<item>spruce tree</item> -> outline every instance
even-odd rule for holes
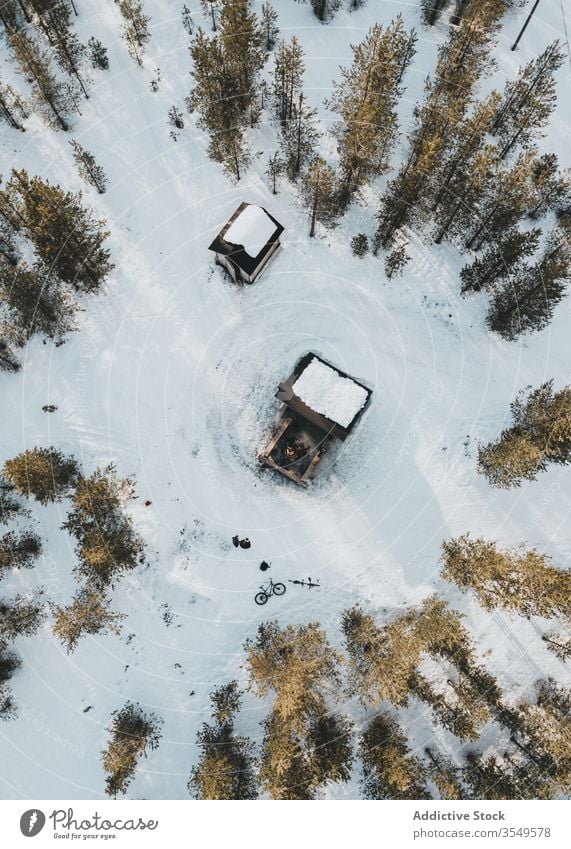
[[[189,791],[195,799],[210,800],[237,800],[256,799],[258,795],[258,785],[254,767],[255,761],[254,745],[246,738],[236,735],[234,729],[234,718],[240,708],[242,697],[235,680],[211,693],[213,724],[204,723],[197,735],[197,743],[200,755],[198,764],[193,768],[188,784]]]
[[[522,718],[522,732],[517,742],[535,765],[559,785],[562,793],[568,794],[571,789],[571,744],[568,731],[571,714],[571,692],[568,687],[563,686],[548,678],[537,682],[537,698],[535,704],[525,703],[519,707]],[[515,743],[517,738],[511,738]]]
[[[277,194],[277,183],[278,179],[283,173],[285,168],[285,164],[278,151],[276,151],[269,157],[266,172],[267,177],[269,178],[273,194]]]
[[[87,50],[86,45],[82,44],[70,25],[70,10],[64,3],[50,4],[41,17],[44,31],[52,44],[58,63],[64,72],[68,74],[76,80],[85,98],[89,98],[86,83],[86,79],[82,68]]]
[[[81,177],[88,183],[96,188],[99,194],[104,194],[108,182],[102,167],[97,164],[94,155],[84,148],[80,143],[75,140],[69,142],[73,152],[73,157]]]
[[[385,274],[389,280],[395,276],[400,276],[403,270],[410,258],[406,251],[406,244],[401,244],[395,246],[387,256],[385,262]]]
[[[554,633],[546,634],[542,634],[542,639],[546,644],[548,649],[554,653],[563,663],[571,657],[571,637],[566,633]]]
[[[0,524],[6,524],[13,518],[26,512],[20,500],[13,495],[14,487],[9,481],[0,476]]]
[[[20,368],[20,364],[8,343],[4,340],[0,339],[0,371],[9,372],[13,373],[18,372]],[[2,332],[2,327],[0,322],[0,332]]]
[[[160,728],[163,721],[153,714],[145,714],[139,705],[128,702],[122,709],[114,713],[110,731],[110,740],[102,755],[102,763],[104,771],[107,775],[105,787],[106,794],[115,798],[120,794],[125,794],[134,775],[138,761],[142,755],[146,756],[148,750],[154,751],[158,746],[161,735]]]
[[[336,129],[340,160],[341,180],[340,192],[342,202],[347,203],[355,192],[359,190],[364,183],[386,171],[391,153],[398,134],[398,122],[397,109],[402,90],[399,85],[406,66],[413,58],[414,50],[410,51],[410,36],[406,31],[400,16],[385,29],[377,23],[371,28],[362,42],[352,47],[353,57],[352,65],[347,69],[341,69],[342,82],[334,83],[328,106],[340,115],[341,120]]]
[[[119,9],[124,20],[122,28],[122,35],[125,41],[130,57],[136,61],[139,66],[143,64],[142,59],[144,51],[151,37],[149,26],[150,18],[144,14],[144,9],[142,3],[137,0],[118,0]]]
[[[181,15],[182,23],[185,30],[190,37],[193,33],[194,26],[193,28],[192,12],[185,3],[182,8]]]
[[[36,560],[41,553],[42,549],[41,540],[37,535],[30,531],[23,531],[18,533],[11,531],[0,537],[0,579],[7,570],[11,569],[32,568]]]
[[[447,678],[446,688],[436,690],[425,676],[417,672],[413,674],[411,682],[411,691],[420,699],[430,706],[437,722],[461,740],[474,740],[478,739],[482,727],[492,718],[485,700],[474,685],[468,676],[461,672],[456,674],[455,678]]]
[[[363,766],[363,793],[366,799],[388,799],[407,800],[429,799],[430,795],[426,788],[427,770],[422,761],[411,754],[408,742],[394,719],[386,713],[380,713],[370,721],[361,738],[360,749]]]
[[[251,7],[251,0],[222,0],[222,8],[219,24],[219,36],[226,72],[234,81],[235,91],[231,93],[237,100],[236,105],[243,121],[253,127],[257,122],[259,117],[258,93],[259,83],[259,73],[264,63],[266,56],[263,31],[257,18]]]
[[[464,592],[472,590],[486,611],[501,607],[528,617],[537,616],[548,618],[556,616],[570,617],[571,613],[571,573],[552,567],[549,557],[533,548],[526,550],[522,547],[511,549],[499,549],[496,543],[482,538],[473,539],[467,534],[444,542],[442,548],[442,577],[454,583]]]
[[[541,449],[532,443],[527,436],[513,429],[503,431],[497,442],[482,446],[478,450],[478,472],[484,475],[491,485],[503,488],[517,487],[525,480],[535,480],[538,471],[544,470],[546,466]]]
[[[76,594],[71,604],[67,607],[52,605],[51,610],[54,620],[52,629],[54,634],[64,646],[68,653],[73,651],[82,636],[108,633],[119,634],[121,630],[121,622],[125,615],[109,610],[109,600],[102,592],[89,586],[80,589]]]
[[[21,662],[17,656],[13,652],[8,651],[4,642],[0,639],[0,719],[6,721],[15,717],[16,713],[16,706],[7,683],[11,678],[16,670],[21,666]]]
[[[296,112],[298,102],[303,89],[303,77],[305,68],[303,56],[303,50],[296,36],[294,34],[288,43],[284,40],[280,41],[275,55],[274,66],[272,72],[272,94],[276,118],[285,126],[287,122],[293,119]]]
[[[79,560],[76,570],[79,575],[88,579],[96,589],[101,589],[112,583],[121,573],[134,569],[142,560],[144,544],[135,531],[131,520],[123,511],[123,502],[133,497],[134,482],[129,479],[119,480],[112,465],[102,470],[98,469],[89,477],[80,477],[72,497],[72,509],[62,527],[70,532],[75,538],[77,543],[76,550]]]
[[[300,190],[304,203],[308,207],[310,223],[309,236],[314,238],[317,221],[326,226],[333,226],[339,213],[338,199],[336,189],[335,174],[319,155],[309,165],[306,171],[302,174]]]
[[[533,219],[539,218],[547,214],[550,210],[559,208],[568,204],[571,199],[571,191],[570,170],[560,171],[557,156],[553,153],[548,153],[538,158],[532,176],[532,180],[536,196],[533,205],[528,211],[529,217]]]
[[[102,70],[107,70],[109,67],[109,62],[107,49],[102,43],[102,42],[94,37],[90,37],[88,42],[89,56],[92,67]]]
[[[10,44],[20,72],[27,79],[31,79],[32,95],[35,105],[49,123],[66,131],[70,129],[69,119],[71,113],[75,111],[77,104],[75,95],[69,85],[59,81],[54,75],[48,53],[40,48],[37,43],[27,32],[20,31],[10,34]]]
[[[32,449],[28,449],[5,462],[2,472],[3,477],[14,486],[16,492],[27,497],[32,496],[42,504],[61,501],[75,484],[78,476],[78,463],[72,455],[66,455],[52,446],[48,448],[36,447]]]
[[[341,0],[308,0],[315,15],[320,22],[324,23],[328,22],[339,8],[341,4]]]
[[[516,80],[506,84],[502,101],[498,108],[492,128],[498,139],[501,158],[505,157],[516,147],[528,147],[548,121],[556,104],[555,72],[563,65],[565,54],[560,43],[557,39],[538,57],[521,68]]]
[[[4,26],[7,33],[20,29],[22,25],[22,11],[16,0],[0,0],[0,21]]]
[[[462,782],[460,769],[449,759],[436,749],[431,747],[426,747],[424,751],[427,757],[429,766],[429,776],[436,786],[442,800],[462,800],[466,798],[466,793]]]
[[[518,780],[518,776],[509,763],[503,763],[492,755],[485,757],[481,754],[474,752],[468,752],[463,773],[464,780],[470,790],[470,798],[478,800],[504,800],[529,798],[526,793],[525,784]]]
[[[316,110],[308,108],[303,94],[300,94],[296,103],[293,117],[280,130],[280,148],[285,164],[287,175],[292,180],[296,180],[300,173],[309,163],[314,156],[319,138],[319,132],[316,120]]]
[[[445,5],[447,4],[448,0],[420,0],[421,14],[423,22],[428,26],[432,26],[436,23],[442,12]]]
[[[519,231],[514,227],[499,236],[498,240],[488,245],[481,256],[474,259],[472,263],[464,266],[460,272],[462,294],[484,290],[493,290],[498,283],[513,275],[524,259],[536,252],[541,234],[541,230],[537,228],[527,231]]]
[[[268,53],[273,50],[279,35],[279,28],[277,24],[278,18],[278,14],[268,1],[262,3],[261,12],[261,26],[264,38],[265,51]]]

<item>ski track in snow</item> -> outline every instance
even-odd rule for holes
[[[236,186],[206,156],[206,138],[189,115],[176,143],[169,136],[168,109],[182,104],[191,87],[190,60],[178,5],[162,0],[143,0],[153,28],[142,70],[129,58],[119,36],[120,15],[114,5],[81,0],[74,25],[83,42],[93,34],[109,47],[110,71],[93,73],[92,93],[70,135],[52,132],[33,116],[24,135],[0,126],[4,175],[14,165],[83,193],[96,214],[109,220],[114,270],[101,294],[86,301],[77,332],[61,347],[30,343],[20,376],[0,375],[3,427],[0,462],[30,446],[51,444],[77,455],[88,471],[114,461],[120,474],[136,476],[138,498],[128,508],[147,545],[147,563],[117,584],[112,607],[128,614],[121,636],[85,637],[72,655],[66,655],[46,624],[36,636],[16,641],[23,668],[12,678],[19,718],[0,727],[1,795],[6,798],[101,798],[105,784],[100,762],[112,711],[131,699],[165,718],[160,748],[141,761],[128,797],[187,798],[186,779],[196,758],[195,733],[209,713],[208,693],[234,676],[244,682],[242,645],[262,621],[276,617],[282,624],[319,620],[337,645],[341,611],[359,601],[382,621],[436,591],[463,613],[480,657],[514,701],[530,692],[534,678],[549,675],[565,681],[566,669],[545,647],[540,635],[552,625],[481,610],[473,598],[440,581],[438,561],[442,539],[468,530],[510,544],[524,540],[549,553],[561,568],[569,564],[568,518],[571,471],[556,467],[513,493],[494,491],[474,473],[477,441],[495,438],[509,419],[509,403],[520,388],[553,377],[558,387],[570,380],[566,358],[570,300],[559,305],[550,328],[507,345],[484,329],[485,299],[460,299],[458,277],[463,260],[451,246],[434,247],[415,237],[410,247],[413,258],[401,278],[386,282],[381,259],[352,257],[348,241],[357,231],[372,234],[377,187],[366,191],[366,204],[353,206],[337,229],[307,238],[307,216],[284,181],[274,197],[263,172],[276,143],[275,127],[268,121],[251,134],[253,165]],[[347,441],[333,448],[307,493],[257,467],[256,456],[276,418],[276,385],[308,349],[374,388],[372,403]],[[333,117],[322,104],[341,65],[375,19],[387,24],[398,12],[420,31],[418,48],[401,106],[404,131],[446,27],[420,28],[415,4],[370,2],[355,13],[339,12],[329,26],[318,25],[307,5],[274,0],[282,36],[296,32],[307,54],[306,91],[328,130]],[[242,199],[264,207],[285,225],[284,244],[255,286],[231,287],[206,247]],[[1,591],[8,596],[43,585],[47,599],[67,604],[75,590],[73,541],[60,529],[68,505],[30,506],[33,521],[47,543],[37,568],[5,578]],[[545,0],[516,54],[508,50],[521,18],[507,17],[499,40],[497,73],[484,86],[499,85],[562,31],[560,0]],[[434,738],[451,753],[464,750],[449,733],[433,727],[426,707],[414,701],[400,716],[415,751]],[[92,151],[111,181],[103,197],[82,183],[71,165],[70,136]],[[286,596],[258,609],[252,598],[263,577],[257,564],[271,560],[273,579],[319,578],[319,591],[288,585]],[[563,67],[559,77],[560,102],[544,147],[568,162],[569,71]],[[238,729],[258,740],[266,703],[247,694]],[[14,71],[2,42],[3,76],[24,93],[27,85]],[[328,789],[331,798],[356,798],[358,773],[351,782]],[[232,548],[232,534],[248,535],[254,544],[248,552]],[[483,743],[502,748],[496,725],[484,730]],[[359,726],[366,715],[353,699],[345,705]],[[148,91],[157,66],[163,75],[158,93]],[[47,402],[59,406],[51,416],[41,412]]]

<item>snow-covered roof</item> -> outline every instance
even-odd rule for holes
[[[224,240],[236,245],[242,245],[246,253],[253,258],[257,257],[276,231],[276,225],[263,208],[249,203],[240,213],[232,223],[224,235]]]
[[[343,376],[335,369],[318,359],[314,357],[299,376],[293,385],[292,389],[299,399],[314,411],[345,428],[349,426],[357,414],[366,404],[368,397],[368,393],[366,389],[351,379]]]

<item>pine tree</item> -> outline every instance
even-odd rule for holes
[[[560,172],[556,154],[548,153],[538,158],[532,176],[532,180],[536,196],[533,206],[528,210],[529,217],[533,219],[540,218],[552,210],[568,204],[571,200],[571,191],[570,170]]]
[[[21,28],[22,24],[21,8],[19,6],[16,0],[0,0],[0,21],[4,26],[7,33],[10,33]]]
[[[107,48],[105,48],[101,41],[91,36],[88,42],[89,55],[92,67],[101,69],[106,71],[109,67],[109,62]]]
[[[35,633],[43,622],[45,615],[38,595],[28,599],[18,594],[11,603],[0,599],[0,644],[13,640],[20,636],[29,636]]]
[[[352,48],[354,61],[348,69],[341,69],[342,82],[333,84],[333,91],[328,105],[341,116],[341,121],[336,128],[340,159],[341,179],[341,200],[346,204],[364,183],[386,171],[389,158],[398,134],[397,106],[402,92],[399,84],[407,64],[412,60],[415,51],[410,49],[410,40],[400,16],[385,29],[377,24],[371,28],[362,42]]]
[[[367,254],[369,249],[369,241],[367,235],[363,233],[357,233],[351,240],[350,244],[353,255],[361,258]]]
[[[565,633],[551,633],[549,634],[543,634],[542,639],[546,644],[548,649],[554,653],[563,663],[571,657],[571,638]]]
[[[491,290],[499,283],[515,273],[524,259],[536,252],[541,234],[541,230],[537,228],[527,231],[519,231],[515,227],[500,235],[498,240],[488,245],[481,256],[474,259],[472,263],[464,266],[460,272],[460,277],[462,281],[462,294],[484,290]]]
[[[347,718],[326,712],[307,717],[302,725],[284,720],[279,712],[274,708],[263,722],[264,736],[260,761],[260,778],[263,788],[272,799],[287,800],[315,800],[320,789],[329,782],[343,782],[349,780],[353,756],[351,741],[351,724]]]
[[[105,222],[95,219],[91,211],[83,206],[81,193],[65,192],[58,186],[54,186],[38,177],[30,178],[24,170],[12,170],[12,177],[5,193],[18,222],[32,242],[37,254],[58,278],[78,291],[89,292],[96,291],[114,266],[110,261],[110,253],[103,245],[109,233],[103,229]]]
[[[14,569],[33,568],[35,561],[41,553],[42,547],[40,538],[34,533],[29,531],[25,531],[18,533],[11,531],[0,537],[0,579],[4,570]]]
[[[27,497],[33,496],[42,504],[61,501],[68,493],[70,489],[76,483],[78,472],[78,463],[72,455],[67,456],[52,446],[48,448],[39,448],[27,449],[15,457],[6,461],[2,471],[3,477],[14,486],[16,492]]]
[[[297,627],[289,625],[282,629],[275,621],[260,624],[255,640],[246,640],[245,647],[247,656],[245,665],[249,676],[250,686],[262,698],[272,691],[276,694],[274,708],[282,721],[291,723],[293,729],[303,729],[305,718],[318,716],[324,709],[326,695],[335,695],[340,685],[339,665],[340,659],[327,640],[324,632],[316,622]]]
[[[285,169],[285,164],[279,155],[279,151],[275,151],[274,154],[269,157],[266,172],[271,184],[273,194],[277,194],[277,183],[278,179],[283,173]]]
[[[20,368],[20,364],[13,352],[5,340],[0,339],[0,371],[9,372],[13,373],[18,372]],[[1,327],[1,320],[0,323],[0,332],[2,332]]]
[[[217,32],[217,20],[220,14],[220,10],[221,0],[200,0],[203,11],[204,18],[209,18],[211,22],[212,31]]]
[[[12,484],[0,476],[0,524],[6,524],[12,519],[19,515],[22,515],[26,513],[20,500],[13,495],[14,488]]]
[[[280,146],[288,177],[292,180],[296,180],[301,171],[306,167],[314,156],[319,138],[319,132],[316,122],[316,110],[306,107],[304,95],[300,94],[295,107],[293,118],[281,127],[280,138]]]
[[[14,718],[16,714],[16,706],[11,693],[7,685],[14,673],[21,665],[21,661],[14,653],[7,650],[5,645],[0,639],[0,719],[7,721]]]
[[[80,143],[75,140],[70,140],[70,144],[73,152],[73,157],[81,177],[88,183],[96,188],[99,194],[104,194],[108,182],[102,167],[97,164],[94,155],[84,148]]]
[[[10,34],[10,43],[21,74],[31,81],[33,102],[48,122],[66,131],[70,129],[69,116],[75,110],[77,105],[75,95],[69,85],[59,82],[53,74],[49,54],[42,50],[30,35],[23,31],[19,31]]]
[[[181,113],[174,104],[168,112],[168,118],[169,124],[178,129],[184,129],[184,121],[182,113]]]
[[[448,0],[420,0],[421,16],[424,23],[428,26],[432,26],[436,23],[442,12],[444,7],[447,3]]]
[[[466,794],[461,779],[460,769],[451,761],[434,748],[426,747],[424,750],[429,762],[429,776],[437,787],[441,799],[446,800],[462,800],[466,798]]]
[[[131,520],[123,511],[123,502],[133,497],[134,482],[130,479],[118,480],[114,467],[111,465],[102,470],[98,469],[88,478],[80,477],[72,497],[73,507],[62,527],[70,532],[75,538],[77,543],[76,550],[79,560],[76,570],[79,575],[88,579],[96,589],[104,588],[123,572],[133,570],[142,560],[144,544],[136,533]]]
[[[264,37],[265,49],[266,53],[272,51],[279,35],[279,28],[277,24],[278,16],[279,15],[267,0],[262,4],[261,11],[261,24]]]
[[[305,68],[303,56],[303,50],[295,34],[288,42],[281,40],[276,51],[272,76],[272,93],[276,117],[284,127],[292,119],[296,113],[296,108],[303,89],[303,77]]]
[[[571,746],[568,731],[571,714],[571,690],[548,678],[537,682],[537,704],[524,704],[519,707],[522,718],[522,734],[519,743],[533,763],[559,785],[563,794],[568,794],[571,788]],[[512,741],[517,742],[513,736]]]
[[[24,102],[18,93],[9,85],[4,83],[0,77],[0,119],[4,120],[8,125],[23,132],[25,128],[22,122],[28,115]]]
[[[566,387],[554,394],[553,381],[548,381],[535,390],[521,392],[511,406],[514,426],[503,431],[498,441],[480,449],[478,470],[494,485],[505,487],[516,486],[524,479],[534,479],[538,471],[544,470],[550,461],[563,465],[571,462],[571,430],[569,423],[571,404],[571,387]]]
[[[183,4],[181,15],[183,27],[190,37],[193,33],[193,24],[192,15],[191,11],[186,4]]]
[[[3,218],[0,212],[0,254],[4,262],[13,266],[17,264],[18,258],[15,241],[15,230],[10,221]]]
[[[111,737],[107,746],[102,755],[102,766],[107,775],[105,789],[106,794],[115,798],[120,794],[125,794],[134,775],[138,761],[142,755],[146,755],[148,750],[154,751],[158,747],[161,734],[160,728],[163,721],[153,714],[145,714],[139,706],[128,702],[120,711],[115,712],[110,731]]]
[[[66,4],[60,3],[53,5],[50,1],[48,7],[40,18],[45,33],[52,44],[58,63],[64,72],[75,78],[85,98],[89,98],[82,69],[87,49],[86,45],[82,44],[70,25],[70,11]]]
[[[560,42],[556,40],[538,57],[521,68],[516,81],[506,83],[503,99],[498,108],[492,129],[498,138],[500,146],[500,155],[503,159],[515,146],[528,147],[547,123],[556,105],[555,73],[561,66],[565,58]]]
[[[479,800],[497,800],[520,799],[526,798],[525,784],[519,781],[517,775],[510,765],[502,763],[493,755],[487,757],[475,752],[469,752],[466,756],[466,762],[463,772],[464,779],[470,790],[470,797]]]
[[[485,700],[471,681],[464,673],[458,673],[454,679],[449,678],[444,692],[435,690],[427,679],[421,673],[414,673],[411,684],[411,691],[420,699],[430,706],[437,721],[445,728],[461,740],[475,740],[479,737],[481,728],[490,721],[491,716]]]
[[[563,299],[571,273],[571,244],[570,235],[565,229],[559,228],[550,234],[541,257],[533,266],[523,267],[508,284],[495,293],[487,317],[488,326],[508,340],[513,340],[523,333],[540,330],[546,327],[551,321],[555,307]]]
[[[145,15],[142,3],[137,0],[118,0],[119,9],[124,20],[122,28],[122,34],[127,46],[128,53],[136,61],[139,66],[143,66],[142,57],[145,49],[151,37],[149,26],[150,18]]]
[[[259,74],[266,58],[264,34],[256,15],[251,8],[251,0],[222,0],[222,8],[219,24],[219,36],[227,74],[233,78],[236,90],[232,95],[237,98],[238,111],[244,121],[253,126],[257,123],[259,116],[258,94],[259,82]]]
[[[443,578],[455,583],[463,591],[472,590],[486,611],[502,607],[528,617],[537,616],[549,618],[559,615],[569,617],[571,613],[571,575],[566,571],[552,567],[549,557],[533,548],[526,550],[522,547],[511,549],[498,549],[497,543],[480,538],[473,540],[467,534],[444,542],[442,548]]]
[[[54,634],[64,646],[68,653],[73,651],[82,636],[108,633],[119,634],[121,630],[121,621],[125,618],[123,614],[115,613],[109,609],[109,600],[102,592],[92,587],[88,586],[80,589],[69,606],[64,608],[53,604],[51,610],[54,620],[52,629]]]
[[[188,784],[189,791],[195,799],[210,800],[237,800],[256,799],[258,795],[257,779],[254,768],[254,746],[248,739],[234,734],[234,718],[240,707],[242,697],[235,680],[211,693],[211,699],[214,724],[204,723],[197,735],[197,743],[200,753],[199,763],[193,768]]]
[[[300,190],[303,200],[309,211],[310,225],[309,236],[314,238],[317,221],[326,226],[333,226],[339,213],[338,199],[336,191],[335,174],[322,158],[318,156],[310,164],[306,171],[302,174]]]
[[[396,721],[386,713],[380,713],[372,719],[362,735],[360,748],[363,765],[363,792],[366,799],[396,799],[400,800],[411,799],[429,799],[430,795],[426,788],[427,769],[423,762],[411,754],[406,738],[402,733]]]
[[[328,22],[339,8],[341,4],[341,0],[308,0],[314,13],[318,20],[324,23]]]

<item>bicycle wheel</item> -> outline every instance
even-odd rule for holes
[[[284,594],[286,590],[286,586],[282,583],[276,583],[274,584],[273,585],[273,593],[278,596],[280,596]]]
[[[255,596],[255,600],[256,604],[261,605],[265,605],[268,600],[269,597],[265,592],[261,591],[263,592],[258,592]]]

